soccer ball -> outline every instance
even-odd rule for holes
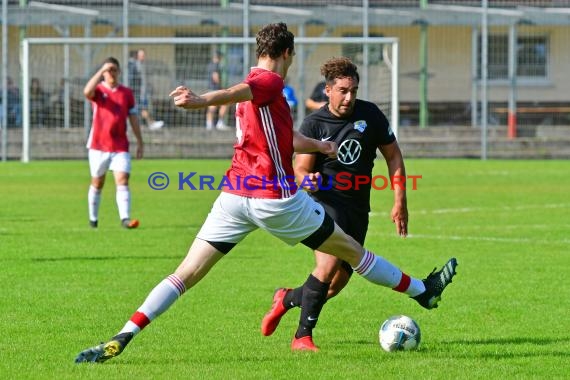
[[[382,349],[388,352],[399,351],[403,351],[416,349],[419,345],[421,340],[421,334],[419,326],[414,320],[407,316],[403,315],[389,317],[381,326],[379,332],[379,342]]]

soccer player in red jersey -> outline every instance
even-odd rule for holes
[[[301,243],[311,248],[337,256],[351,265],[358,274],[379,285],[394,287],[404,279],[400,271],[382,258],[365,249],[336,225],[320,204],[315,201],[304,191],[297,191],[292,163],[293,152],[318,152],[330,157],[336,157],[337,147],[334,142],[311,139],[294,130],[290,110],[282,93],[285,78],[294,56],[294,37],[283,22],[264,26],[256,35],[258,62],[244,81],[227,89],[222,89],[198,95],[182,85],[170,93],[176,106],[187,109],[205,108],[209,106],[236,103],[236,128],[237,140],[231,166],[226,174],[227,184],[218,197],[183,261],[176,270],[156,286],[119,332],[108,341],[84,350],[76,357],[75,362],[103,362],[120,354],[135,335],[166,310],[186,291],[198,283],[218,261],[251,232],[260,227],[290,245]],[[453,270],[437,282],[418,290],[432,308],[436,305],[442,292],[455,274]],[[306,339],[293,342],[293,349],[315,350],[313,343]]]
[[[140,159],[143,155],[143,144],[134,96],[131,89],[119,83],[120,67],[118,60],[110,56],[104,62],[102,66],[87,83],[84,88],[84,96],[91,101],[93,110],[93,120],[87,144],[91,176],[91,183],[88,194],[89,214],[90,227],[97,228],[101,192],[105,182],[106,172],[109,170],[113,171],[116,187],[116,200],[122,226],[129,229],[138,227],[140,221],[130,218],[130,192],[128,183],[131,167],[131,158],[129,152],[129,142],[127,138],[127,120],[129,121],[137,142],[136,158]]]

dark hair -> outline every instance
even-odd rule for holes
[[[112,57],[107,57],[103,62],[103,64],[107,63],[111,63],[115,65],[120,69],[120,65],[118,60],[116,58]]]
[[[355,78],[359,83],[359,75],[357,71],[357,67],[349,58],[345,57],[341,57],[337,58],[333,57],[327,61],[322,65],[320,69],[321,73],[325,78],[326,84],[334,84],[335,79],[344,78]]]
[[[292,53],[294,49],[294,36],[291,32],[287,30],[287,25],[283,22],[279,23],[269,24],[265,26],[257,33],[256,38],[257,47],[256,52],[257,59],[258,58],[266,55],[273,59],[274,59],[282,55],[288,48]]]

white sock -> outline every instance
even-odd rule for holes
[[[121,220],[126,219],[130,219],[130,195],[129,186],[121,185],[116,187],[116,200],[118,208],[119,214]]]
[[[186,287],[180,278],[172,274],[158,284],[149,294],[141,306],[137,310],[119,333],[131,332],[136,335],[140,331],[153,320],[165,311],[186,291]]]
[[[98,221],[98,215],[101,196],[101,190],[97,189],[91,185],[88,192],[88,201],[89,217],[90,221]]]
[[[422,281],[412,278],[405,274],[398,268],[383,258],[374,254],[370,251],[366,250],[362,260],[354,270],[366,279],[376,284],[391,288],[394,290],[405,293],[413,297],[425,291],[425,287]]]

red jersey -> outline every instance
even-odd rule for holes
[[[283,95],[284,81],[278,74],[264,69],[255,67],[244,81],[251,89],[253,100],[236,104],[236,125],[237,141],[234,147],[234,153],[231,166],[225,174],[229,184],[223,187],[224,191],[245,197],[278,199],[291,197],[296,191],[295,179],[292,165],[293,153],[293,122],[290,109]]]
[[[127,137],[127,121],[129,114],[136,113],[134,96],[132,90],[122,85],[112,88],[109,87],[102,82],[98,84],[95,90],[94,96],[91,100],[93,111],[93,120],[87,144],[87,148],[108,152],[129,152],[129,143]]]

